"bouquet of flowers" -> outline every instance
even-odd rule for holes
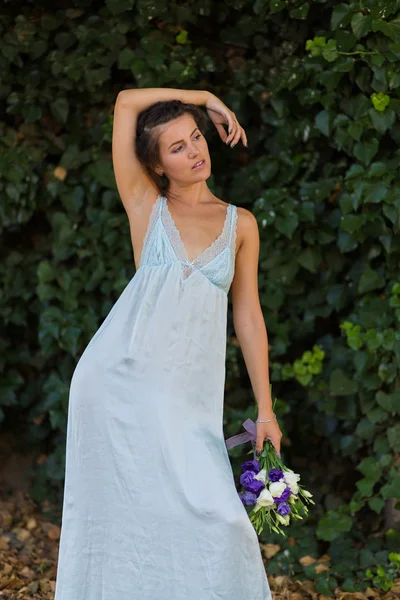
[[[241,465],[242,471],[240,482],[244,489],[239,495],[244,505],[252,507],[249,517],[258,535],[262,532],[264,526],[268,525],[269,529],[286,537],[281,525],[286,526],[290,524],[291,519],[303,519],[300,513],[308,514],[307,503],[315,504],[312,499],[312,494],[299,484],[300,475],[285,467],[277,455],[271,441],[267,440],[259,458],[247,461]]]
[[[256,425],[250,418],[242,423],[247,432],[236,435],[226,440],[226,445],[228,449],[247,441],[252,441],[254,458],[241,464],[241,470],[240,483],[244,489],[239,495],[244,505],[250,507],[249,518],[259,536],[266,524],[270,530],[287,537],[281,525],[287,527],[292,519],[303,519],[300,513],[308,515],[307,503],[316,504],[312,499],[312,494],[299,484],[300,475],[285,467],[281,459],[276,453],[274,446],[270,440],[266,440],[259,457],[256,458],[255,444],[256,438]]]

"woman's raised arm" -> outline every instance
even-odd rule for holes
[[[185,103],[191,103],[199,106],[204,105],[211,95],[208,91],[167,88],[145,88],[143,89],[132,89],[120,91],[115,102],[112,141],[112,153],[113,167],[118,191],[129,218],[132,213],[136,204],[141,202],[148,193],[154,194],[154,189],[146,173],[138,159],[135,152],[135,146],[136,126],[138,114],[152,104],[159,101],[165,101],[177,99]]]

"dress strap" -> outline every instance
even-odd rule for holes
[[[229,241],[231,252],[231,257],[235,258],[236,247],[237,227],[237,222],[238,218],[237,207],[236,205],[231,204],[231,209],[230,232]]]

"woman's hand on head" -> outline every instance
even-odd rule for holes
[[[247,137],[244,130],[240,125],[235,114],[217,97],[211,93],[205,104],[208,115],[214,124],[223,142],[227,144],[230,143],[233,148],[241,138],[243,144],[247,147]],[[225,132],[224,125],[227,125],[229,134]]]

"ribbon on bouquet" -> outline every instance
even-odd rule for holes
[[[256,441],[257,434],[256,433],[256,424],[252,419],[248,418],[242,424],[246,432],[234,435],[230,437],[225,440],[226,446],[228,450],[240,444],[244,443],[248,441]]]

